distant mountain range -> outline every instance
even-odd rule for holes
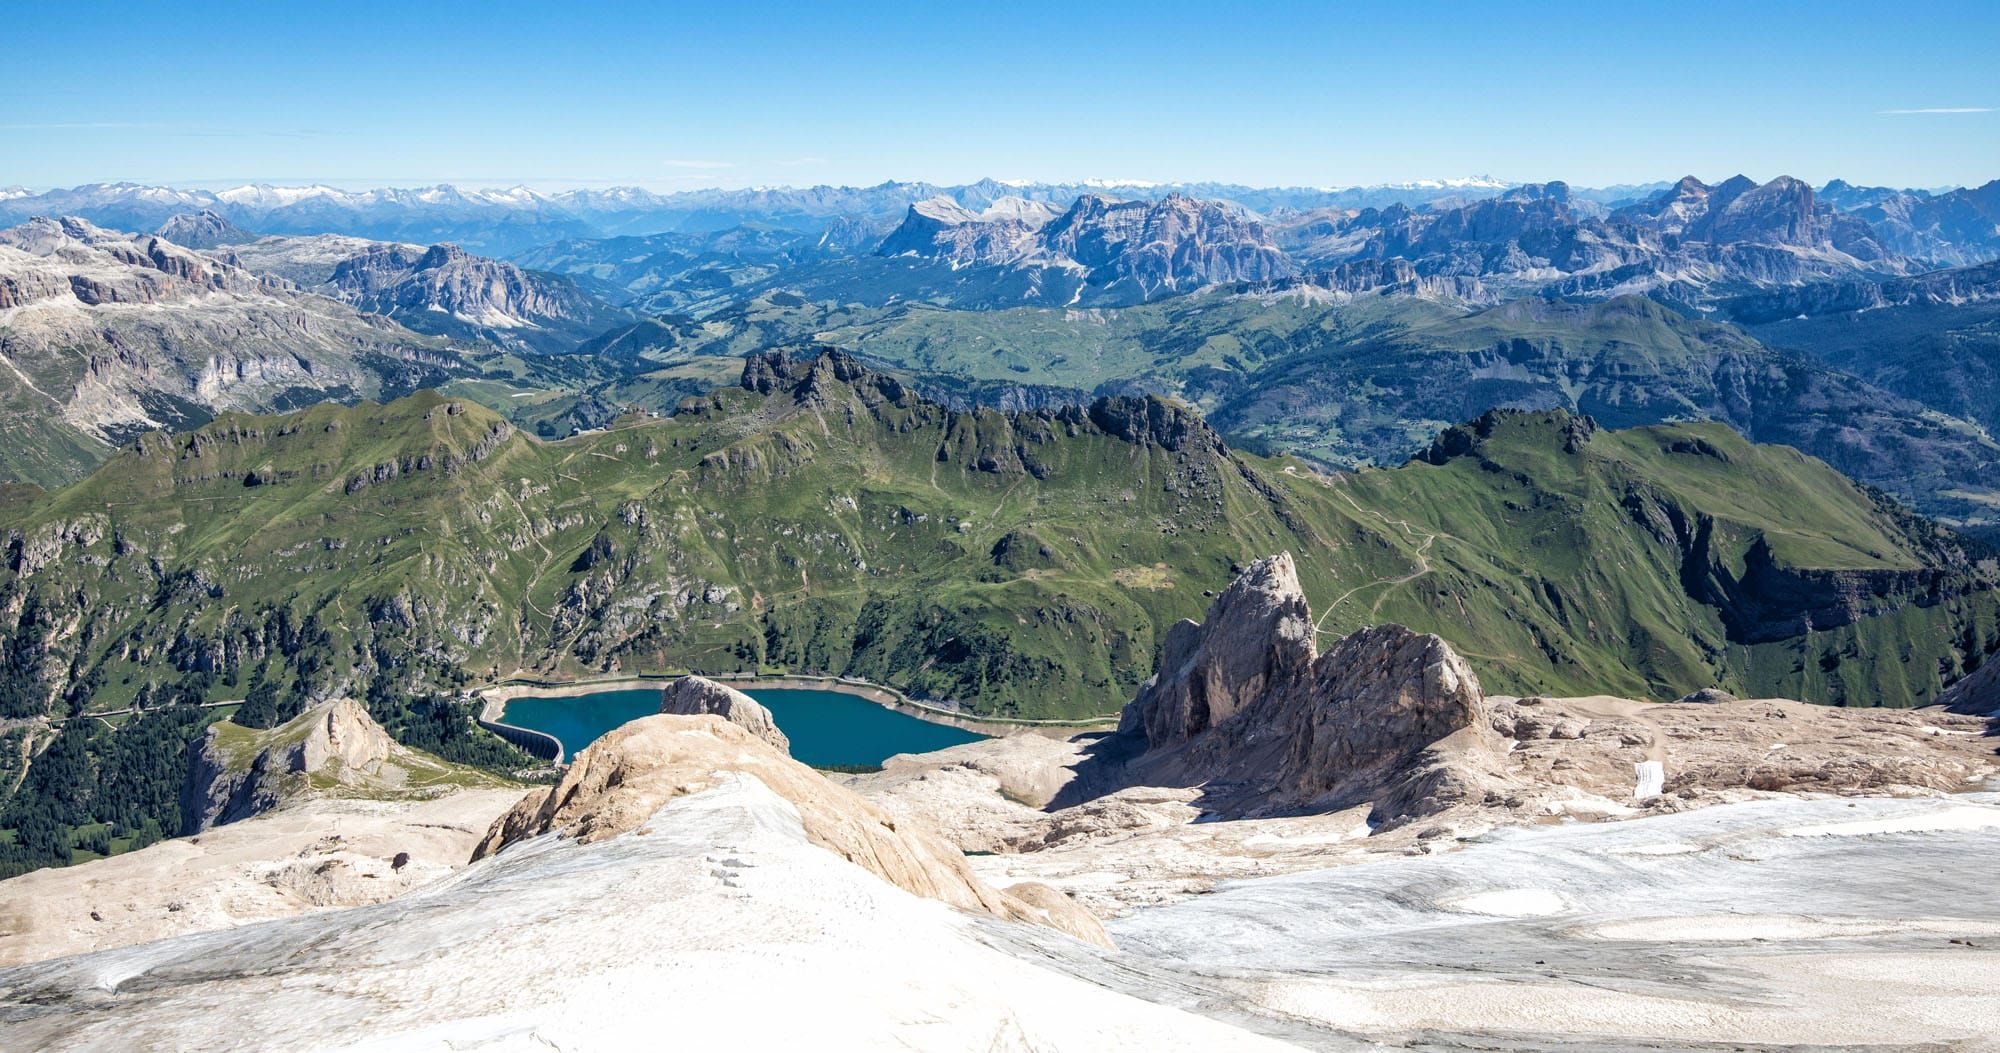
[[[0,217],[74,208],[80,215],[24,221],[0,267],[0,340],[28,444],[9,454],[0,476],[48,481],[70,478],[135,429],[195,425],[219,408],[273,409],[323,398],[350,400],[477,376],[503,383],[477,389],[517,424],[548,436],[602,424],[627,405],[669,410],[753,351],[830,344],[857,352],[951,404],[1038,408],[1109,392],[1170,392],[1192,400],[1235,437],[1344,466],[1398,461],[1443,426],[1496,406],[1573,409],[1624,425],[1696,418],[1723,420],[1757,440],[1789,442],[1934,514],[1983,523],[2000,500],[2000,411],[1989,394],[2000,375],[2000,181],[1973,189],[1913,190],[1736,177],[1595,190],[1471,179],[1375,188],[1255,188],[1207,184],[887,183],[873,187],[686,192],[281,188],[186,191],[122,184],[0,195]],[[296,342],[283,329],[294,314],[310,319]],[[115,233],[93,218],[118,217],[137,233]],[[261,377],[303,378],[269,393]]]
[[[112,446],[144,431],[198,426],[223,409],[287,410],[327,399],[385,398],[439,383],[467,370],[460,354],[446,342],[188,248],[157,236],[109,231],[74,218],[40,219],[0,232],[0,360],[8,367],[0,371],[0,475],[51,484],[74,477],[108,455]]]
[[[569,276],[525,269],[507,261],[478,256],[450,243],[428,246],[368,240],[337,235],[263,237],[210,250],[252,272],[283,278],[305,289],[398,321],[415,331],[465,340],[481,340],[505,349],[542,354],[564,354],[605,330],[637,320],[637,316],[586,292]]]
[[[44,191],[0,190],[0,225],[39,216],[76,215],[107,227],[151,231],[176,214],[208,210],[246,228],[272,234],[340,233],[380,240],[459,243],[474,251],[505,254],[569,238],[669,232],[706,233],[754,222],[818,234],[852,216],[892,222],[913,204],[942,197],[977,212],[1008,196],[1065,207],[1088,193],[1116,199],[1155,199],[1174,194],[1228,202],[1252,211],[1379,207],[1477,199],[1506,190],[1511,184],[1483,177],[1357,187],[1264,188],[1214,183],[1157,183],[1105,180],[1052,183],[985,179],[962,186],[890,181],[870,187],[788,187],[658,193],[631,187],[542,193],[522,186],[501,190],[441,186],[350,191],[322,185],[295,187],[249,185],[214,191],[113,182]],[[1650,188],[1618,187],[1578,194],[1615,201]]]
[[[972,266],[1028,267],[1063,272],[1043,297],[1074,287],[1065,303],[1140,302],[1216,283],[1269,282],[1292,278],[1297,272],[1292,259],[1273,243],[1258,222],[1221,203],[1194,199],[1176,193],[1157,200],[1112,201],[1096,195],[1081,196],[1065,211],[1017,197],[1003,197],[977,214],[944,197],[913,205],[903,223],[876,249],[879,256],[908,256],[942,261],[956,268]]]

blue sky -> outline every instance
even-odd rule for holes
[[[1477,174],[1594,185],[1738,173],[1919,186],[1986,182],[2000,172],[2000,3],[1808,4],[1041,4],[1013,4],[669,5],[371,3],[226,5],[32,3],[10,9],[0,27],[0,187],[125,180],[183,185],[320,181],[351,187],[426,184],[691,187],[930,180],[1120,178],[1333,186]]]

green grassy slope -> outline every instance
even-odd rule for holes
[[[1753,446],[1717,424],[1602,432],[1562,413],[1498,415],[1447,433],[1424,462],[1337,478],[1230,450],[1189,410],[1156,400],[1106,400],[1089,409],[1025,414],[945,411],[836,355],[809,364],[753,366],[750,386],[714,392],[667,419],[624,418],[604,432],[537,442],[479,406],[426,392],[384,407],[320,407],[281,418],[226,417],[189,436],[148,436],[71,489],[4,509],[9,568],[0,574],[0,641],[12,682],[9,716],[66,704],[115,709],[146,683],[209,672],[215,696],[263,677],[299,694],[405,697],[523,670],[554,675],[685,668],[818,670],[864,676],[1002,717],[1074,717],[1113,712],[1150,672],[1159,636],[1176,618],[1197,616],[1242,560],[1289,548],[1329,633],[1387,619],[1438,632],[1464,648],[1492,688],[1669,696],[1713,683],[1854,704],[1919,703],[1992,639],[1988,580],[1954,539],[1789,449]]]
[[[683,328],[677,346],[684,353],[743,353],[754,348],[823,341],[900,369],[981,381],[1105,391],[1143,390],[1175,394],[1199,406],[1225,433],[1261,448],[1283,449],[1334,466],[1400,463],[1443,427],[1497,407],[1570,409],[1619,427],[1687,420],[1720,420],[1756,440],[1796,446],[1933,514],[1969,522],[2000,516],[2000,446],[1976,423],[1981,413],[1917,390],[1928,381],[1873,366],[1873,355],[1851,355],[1830,365],[1800,351],[1772,349],[1741,330],[1632,296],[1588,305],[1527,300],[1476,310],[1409,297],[1342,297],[1312,289],[1246,294],[1217,289],[1124,309],[951,310],[917,303],[870,309],[770,296]]]

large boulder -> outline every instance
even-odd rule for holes
[[[679,679],[664,690],[660,714],[689,716],[706,714],[720,716],[789,755],[789,740],[779,728],[768,710],[747,694],[699,675],[689,675]]]
[[[1159,670],[1121,716],[1121,732],[1145,737],[1145,752],[1127,765],[1125,785],[1202,784],[1211,790],[1204,805],[1214,811],[1242,813],[1343,808],[1372,801],[1375,824],[1398,824],[1478,798],[1497,776],[1505,740],[1493,729],[1483,691],[1469,667],[1441,638],[1392,624],[1360,629],[1318,654],[1311,617],[1289,553],[1254,562],[1211,606],[1204,623],[1182,622],[1168,634]]]
[[[630,722],[591,744],[554,786],[531,792],[495,822],[472,856],[476,860],[497,854],[513,843],[551,833],[585,843],[648,830],[647,825],[665,804],[744,775],[755,779],[795,807],[807,839],[907,891],[966,910],[1052,927],[1095,944],[1111,945],[1095,919],[1067,899],[1052,898],[1035,889],[1027,899],[987,887],[967,866],[964,855],[927,828],[903,821],[778,751],[772,744],[718,715],[681,716],[665,714]]]

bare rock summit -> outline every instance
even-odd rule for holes
[[[1483,691],[1469,667],[1441,638],[1392,624],[1360,629],[1319,653],[1310,614],[1289,553],[1255,561],[1213,602],[1203,623],[1183,621],[1168,633],[1159,670],[1122,714],[1121,732],[1144,735],[1146,751],[1127,766],[1126,785],[1203,784],[1210,808],[1229,812],[1340,808],[1373,801],[1373,823],[1397,824],[1479,798],[1497,773],[1505,742],[1493,729]]]
[[[720,716],[789,756],[789,741],[768,710],[749,695],[728,686],[698,675],[688,675],[677,680],[664,690],[660,713],[686,716],[708,714]]]
[[[584,749],[557,785],[531,792],[495,822],[473,854],[474,861],[497,854],[514,843],[551,832],[585,844],[621,835],[646,835],[664,805],[744,776],[757,780],[795,808],[807,840],[909,892],[965,910],[1055,928],[1092,944],[1111,945],[1093,916],[1066,899],[1035,888],[1017,895],[992,889],[973,873],[962,854],[929,829],[895,818],[872,803],[778,751],[769,742],[718,715],[683,716],[664,714],[629,722]]]
[[[192,749],[189,775],[182,795],[182,833],[191,834],[271,810],[318,782],[351,787],[377,780],[399,749],[387,733],[352,699],[338,699],[313,708],[277,728],[261,732],[227,722],[211,725]]]

